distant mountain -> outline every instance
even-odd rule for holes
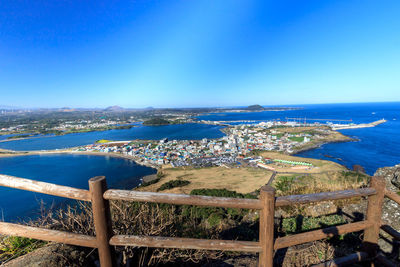
[[[64,112],[72,112],[77,110],[72,108],[67,107],[63,107],[61,108],[57,111]]]
[[[123,108],[119,106],[109,106],[111,107],[106,107],[108,108],[104,109],[104,111],[111,112],[115,112],[124,111],[124,108]]]
[[[246,110],[265,110],[265,108],[260,105],[251,105],[247,107]]]

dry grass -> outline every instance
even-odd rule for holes
[[[323,192],[329,192],[333,191],[351,189],[360,188],[368,185],[369,181],[369,176],[348,171],[341,172],[328,172],[316,174],[308,175],[300,175],[282,174],[278,174],[272,186],[279,187],[278,184],[285,180],[285,177],[290,177],[291,181],[287,181],[287,187],[283,189],[281,188],[277,188],[277,195],[286,195],[307,194]]]
[[[190,184],[182,187],[179,187],[162,191],[166,193],[172,193],[189,194],[194,189],[204,188],[207,189],[225,189],[245,194],[258,190],[259,188],[267,183],[272,175],[272,172],[263,169],[255,168],[232,168],[230,169],[222,167],[194,168],[185,168],[166,168],[162,170],[164,177],[158,182],[149,186],[137,189],[141,191],[151,191],[155,192],[163,184],[172,180],[185,180],[190,181]]]
[[[296,247],[292,247],[287,251],[283,260],[279,265],[286,267],[300,267],[313,265],[333,259],[334,253],[335,255],[335,250],[333,246],[328,243],[324,241],[317,241],[310,244]]]
[[[359,188],[364,187],[369,184],[369,176],[348,171],[342,172],[329,172],[320,174],[306,175],[278,175],[274,181],[273,185],[276,189],[277,196],[292,195],[309,194]],[[342,207],[349,204],[355,203],[359,203],[360,198],[351,198],[342,200],[305,204],[297,205],[289,207],[282,207],[278,209],[284,217],[290,217],[305,214],[311,216],[316,216],[315,213],[321,214],[321,212],[328,214],[336,212],[337,207]],[[331,207],[329,203],[333,205]]]

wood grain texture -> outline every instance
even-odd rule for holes
[[[201,206],[233,208],[254,209],[261,209],[262,207],[261,202],[256,199],[249,199],[231,198],[217,197],[203,196],[180,194],[159,193],[149,192],[144,192],[124,190],[113,190],[107,190],[104,194],[104,199],[115,200],[135,201],[142,202],[163,203],[179,205],[194,205]]]
[[[89,179],[89,189],[91,197],[94,223],[99,254],[100,264],[103,267],[109,267],[116,266],[115,255],[114,248],[110,246],[109,241],[113,235],[112,228],[112,223],[111,219],[109,201],[104,199],[103,195],[107,188],[106,180],[104,176],[99,176]]]
[[[376,190],[373,188],[360,188],[362,189],[345,190],[330,192],[317,193],[313,194],[295,195],[277,197],[276,202],[276,207],[287,206],[299,204],[303,204],[317,202],[333,200],[346,199],[355,197],[368,196],[376,194]]]
[[[366,216],[366,220],[373,224],[368,228],[364,230],[363,246],[363,250],[368,253],[372,257],[374,257],[378,251],[379,247],[378,245],[379,233],[381,225],[382,215],[382,211],[384,200],[386,183],[384,177],[375,176],[371,178],[370,186],[376,190],[377,194],[373,195],[368,198],[368,202]]]
[[[385,191],[385,196],[394,201],[398,204],[400,205],[400,195],[398,195],[398,194],[387,189]]]
[[[287,236],[276,239],[274,247],[275,250],[292,246],[305,243],[323,239],[337,235],[345,234],[347,233],[360,231],[372,226],[374,223],[367,221],[360,221],[362,222],[351,223],[343,225],[330,227],[298,234],[289,236]]]
[[[15,224],[10,223],[0,222],[0,234],[4,235],[24,237],[42,240],[46,241],[50,241],[67,244],[81,246],[95,248],[97,247],[96,238],[92,236],[84,235],[55,230],[44,229],[36,227],[27,226]]]
[[[217,240],[198,239],[190,238],[160,237],[161,236],[142,236],[120,235],[116,235],[111,238],[110,243],[111,245],[120,246],[134,246],[166,248],[192,249],[211,250],[233,251],[254,252],[260,252],[261,248],[259,242],[241,241]]]
[[[259,256],[259,267],[273,267],[274,247],[274,222],[275,200],[275,189],[270,186],[263,186],[260,191],[260,200],[263,206],[263,208],[260,212],[259,236],[260,244],[262,248],[261,252]]]
[[[88,190],[78,189],[70,187],[64,186],[43,182],[22,178],[15,177],[6,175],[0,175],[0,186],[8,187],[13,188],[35,192],[51,195],[73,199],[85,201],[90,201],[90,196]]]

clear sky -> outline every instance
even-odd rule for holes
[[[400,101],[400,1],[345,0],[341,1],[306,0],[302,1],[269,0],[151,1],[121,1],[7,0],[0,3],[0,106],[37,107],[103,107],[114,105],[137,108],[150,106],[157,107],[228,106],[256,104],[271,105],[348,102]]]

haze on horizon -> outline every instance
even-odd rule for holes
[[[252,104],[273,105],[295,105],[319,103],[373,102],[400,101],[400,17],[400,2],[395,0],[381,1],[287,1],[144,1],[98,2],[94,5],[88,2],[76,1],[22,1],[4,1],[0,7],[0,106],[31,107],[74,107],[91,108],[118,105],[126,108],[163,107],[201,107],[244,106]]]

